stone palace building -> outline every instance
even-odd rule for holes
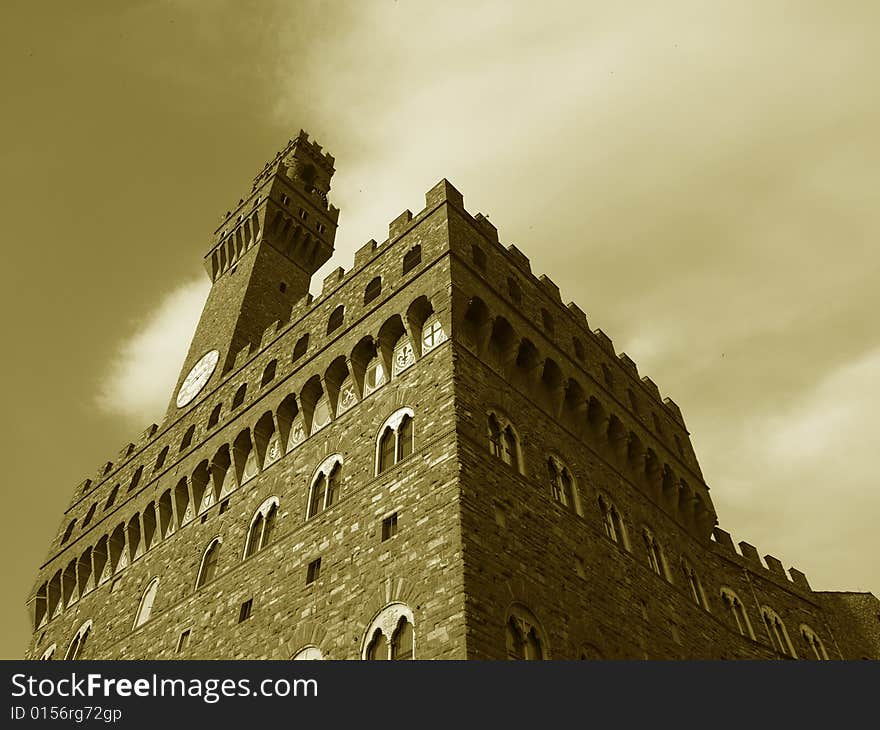
[[[339,211],[327,201],[335,160],[301,131],[259,172],[249,190],[216,230],[204,261],[212,286],[163,422],[149,428],[77,487],[27,602],[33,631],[27,657],[47,659],[231,658],[236,659],[591,659],[602,658],[835,659],[880,658],[880,603],[872,594],[813,591],[804,574],[721,530],[681,412],[600,329],[592,329],[577,304],[565,304],[551,278],[533,275],[528,258],[515,246],[503,246],[490,220],[466,211],[462,195],[444,179],[427,192],[424,210],[395,217],[383,244],[371,240],[356,252],[352,269],[328,274],[317,299],[308,294],[312,276],[332,255]]]

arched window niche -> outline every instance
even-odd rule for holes
[[[307,519],[314,517],[333,505],[340,498],[343,460],[342,455],[337,453],[330,456],[322,462],[316,470],[310,483],[309,495],[307,509]]]
[[[376,444],[376,476],[408,457],[414,451],[414,412],[408,406],[397,410],[385,421],[380,429]]]
[[[150,582],[142,595],[135,617],[132,629],[136,629],[148,621],[151,616],[159,585],[159,578],[155,577]]]
[[[265,548],[270,542],[274,529],[278,511],[279,501],[278,496],[272,496],[265,500],[257,510],[252,518],[245,543],[244,554],[245,559],[250,557]]]
[[[549,655],[545,636],[539,622],[533,613],[525,605],[516,603],[509,608],[505,629],[507,658],[513,660],[539,660],[548,659]]]
[[[316,646],[312,645],[308,645],[298,650],[291,658],[293,660],[323,660],[324,658],[320,649]]]
[[[490,454],[522,473],[522,461],[520,445],[520,441],[516,431],[510,421],[500,413],[491,410],[487,415],[487,420],[489,447]]]
[[[552,497],[557,502],[578,515],[582,514],[580,503],[574,478],[568,466],[556,454],[552,454],[548,457],[547,464]]]
[[[415,624],[412,609],[404,603],[396,602],[388,605],[375,616],[364,635],[362,650],[362,660],[410,660],[415,658],[416,639],[415,632]]]

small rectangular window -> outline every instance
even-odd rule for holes
[[[241,605],[238,622],[241,623],[250,618],[252,613],[253,598],[247,600]]]
[[[308,218],[308,212],[303,209],[299,209],[299,216],[301,220],[306,221]]]
[[[287,206],[290,202],[290,198],[286,194],[282,194],[281,197],[281,201],[282,205]]]
[[[229,501],[230,500],[226,499],[221,502],[219,509],[219,514],[223,514],[228,509],[229,503]]]
[[[395,511],[395,513],[383,519],[382,526],[382,536],[381,540],[385,541],[395,536],[398,530],[398,515]]]
[[[309,563],[307,570],[307,574],[306,585],[310,584],[316,581],[320,577],[321,559],[320,557]]]
[[[575,569],[578,576],[583,579],[586,579],[586,574],[585,565],[583,559],[578,556],[575,556]]]
[[[176,652],[181,654],[187,647],[190,639],[191,631],[192,630],[188,629],[183,631],[180,635],[178,640]]]

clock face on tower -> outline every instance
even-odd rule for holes
[[[214,371],[219,359],[219,351],[211,350],[201,357],[192,368],[182,383],[177,395],[176,404],[179,408],[185,406],[194,399],[207,383]]]

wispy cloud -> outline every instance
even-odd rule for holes
[[[162,409],[167,403],[186,353],[209,288],[208,280],[201,278],[186,283],[168,293],[134,330],[131,336],[119,343],[106,371],[102,374],[95,400],[96,405],[108,415],[122,417],[139,427],[161,417]]]
[[[868,556],[877,549],[876,518],[880,511],[880,493],[877,489],[876,453],[877,447],[876,413],[880,410],[880,347],[831,372],[813,388],[802,393],[789,408],[778,411],[756,404],[746,420],[710,431],[704,462],[711,465],[716,502],[722,502],[723,526],[732,526],[736,538],[744,539],[798,567],[807,568],[814,584],[822,588],[875,589],[880,585],[880,564]]]

